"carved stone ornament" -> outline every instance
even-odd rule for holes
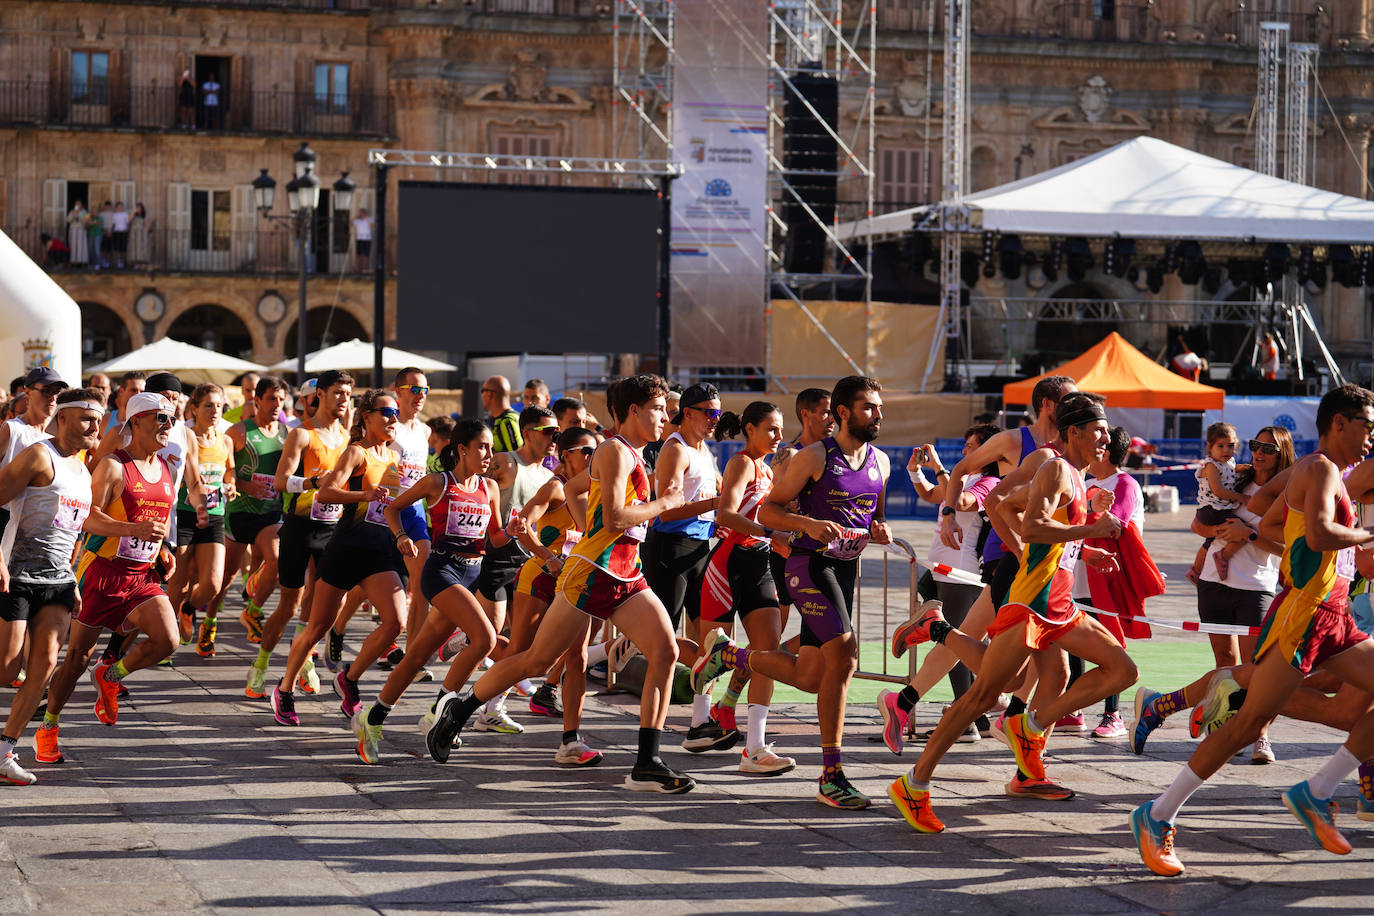
[[[516,51],[505,84],[487,84],[465,99],[465,104],[472,106],[497,106],[545,108],[549,107],[568,108],[583,111],[592,108],[592,102],[570,88],[547,85],[547,67],[536,49],[524,48]]]
[[[1110,99],[1113,92],[1106,79],[1100,75],[1094,75],[1082,84],[1077,90],[1079,108],[1087,121],[1094,124],[1103,122],[1108,115]]]

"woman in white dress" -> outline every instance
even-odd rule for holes
[[[76,201],[72,209],[68,214],[66,220],[68,227],[68,244],[70,251],[69,263],[73,265],[84,265],[88,259],[87,226],[89,215],[81,201]]]

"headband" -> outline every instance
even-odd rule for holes
[[[92,409],[102,416],[106,413],[104,406],[94,401],[88,400],[76,400],[63,403],[57,405],[58,410],[69,408]]]
[[[1100,420],[1107,421],[1107,414],[1102,404],[1095,401],[1089,401],[1065,413],[1061,411],[1056,416],[1058,426],[1062,429],[1075,426],[1079,426]]]

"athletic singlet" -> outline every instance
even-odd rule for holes
[[[698,449],[689,446],[679,432],[673,432],[664,444],[677,440],[688,452],[688,463],[683,475],[683,489],[684,505],[716,496],[718,478],[715,461],[704,441]],[[715,526],[715,511],[711,510],[698,515],[674,521],[666,521],[656,517],[651,526],[659,532],[673,533],[704,541],[711,537]]]
[[[223,498],[223,482],[226,471],[230,444],[227,436],[218,432],[212,445],[199,445],[199,470],[205,488],[204,497],[208,513],[213,516],[222,516],[226,510]],[[194,511],[194,507],[190,504],[188,490],[184,482],[180,488],[177,506],[178,511]]]
[[[491,525],[492,516],[487,478],[479,476],[477,486],[470,490],[462,487],[451,471],[443,472],[445,488],[436,502],[429,507],[430,513],[433,551],[470,556],[479,556],[484,553],[485,537]]]
[[[1347,609],[1350,583],[1355,575],[1355,547],[1349,547],[1333,551],[1316,551],[1307,546],[1304,512],[1288,505],[1285,498],[1285,511],[1283,524],[1284,548],[1280,566],[1281,582],[1286,586],[1281,594],[1282,601],[1298,603],[1311,612],[1321,606],[1341,612]],[[1358,524],[1358,518],[1343,480],[1333,521],[1338,525],[1355,528]]]
[[[754,470],[754,478],[745,488],[738,513],[747,519],[756,522],[760,505],[771,490],[773,481],[772,469],[762,458],[752,459]],[[741,533],[729,528],[721,527],[722,542],[748,548],[765,547],[771,543],[765,539]]]
[[[398,422],[392,447],[399,455],[398,461],[402,490],[407,489],[417,483],[426,476],[426,464],[429,456],[428,443],[429,429],[422,424],[417,430]]]
[[[583,534],[573,516],[566,498],[557,509],[545,512],[540,518],[537,536],[539,543],[557,555],[566,557],[581,539]],[[566,484],[568,480],[561,475],[554,474],[561,484]]]
[[[511,512],[520,508],[554,475],[538,461],[524,463],[518,451],[506,452],[515,460],[516,472],[510,484],[499,489],[501,520],[502,527],[508,524]]]
[[[858,469],[852,468],[833,437],[828,437],[821,441],[825,452],[823,473],[818,480],[808,481],[798,496],[800,514],[812,519],[835,522],[845,529],[843,534],[829,544],[821,544],[802,532],[795,532],[790,540],[791,549],[822,553],[836,559],[855,560],[860,556],[870,537],[870,529],[884,485],[875,447],[865,443],[865,455]]]
[[[280,497],[275,491],[274,484],[275,476],[288,431],[283,424],[278,423],[276,433],[270,435],[261,428],[251,416],[242,420],[245,430],[244,447],[234,451],[237,494],[227,508],[232,513],[265,514],[280,508]],[[244,487],[251,480],[266,486],[272,495],[264,500],[247,494]]]
[[[14,418],[6,421],[10,432],[8,445],[4,455],[0,460],[0,470],[12,462],[17,455],[29,446],[37,442],[50,439],[51,435],[40,428],[33,427],[21,418]]]
[[[1072,600],[1073,573],[1082,551],[1082,539],[1051,544],[1029,543],[1025,547],[1024,559],[1008,591],[1007,603],[1024,605],[1041,617],[1054,622],[1066,622],[1076,612]],[[1060,524],[1073,526],[1085,524],[1088,512],[1088,503],[1081,473],[1059,455],[1049,460],[1063,460],[1070,468],[1073,490],[1070,500],[1054,510],[1051,517]]]
[[[175,500],[174,474],[165,459],[159,453],[157,463],[160,473],[156,480],[148,481],[138,468],[138,464],[124,449],[118,449],[111,456],[122,464],[123,490],[119,498],[105,510],[110,517],[118,521],[138,522],[169,519]],[[144,540],[133,536],[109,537],[92,535],[87,542],[87,550],[94,555],[135,569],[148,567],[156,556],[161,545],[159,540]]]
[[[46,444],[54,471],[54,481],[48,486],[29,486],[23,492],[23,510],[11,518],[10,527],[16,530],[15,542],[7,565],[14,581],[26,583],[62,584],[76,581],[71,564],[73,547],[91,508],[91,474],[77,458],[63,458],[49,439]]]
[[[339,445],[331,448],[325,444],[317,429],[309,429],[307,445],[302,451],[300,462],[300,476],[308,478],[323,476],[333,469],[348,444],[347,435],[339,434]],[[316,501],[316,491],[308,490],[301,493],[287,494],[286,512],[299,516],[307,517],[314,521],[329,524],[337,523],[342,517],[344,506]]]
[[[984,560],[990,562],[998,560],[1005,554],[1005,547],[995,529],[991,528],[991,523],[986,523],[990,525],[982,556]],[[1032,453],[1039,448],[1035,443],[1029,427],[1021,427],[1021,452],[1017,463],[1018,467]]]
[[[385,457],[377,457],[371,448],[362,447],[363,463],[354,469],[348,480],[348,490],[356,492],[366,492],[380,486],[386,489],[388,494],[383,499],[344,505],[339,527],[341,532],[353,528],[373,529],[370,533],[374,533],[378,528],[391,538],[384,514],[384,508],[401,492],[399,470],[394,451],[388,448]]]
[[[588,561],[617,579],[632,581],[640,577],[639,545],[643,540],[647,531],[647,523],[622,531],[609,528],[603,517],[600,481],[593,475],[590,479],[587,526],[584,536],[574,548],[570,556]],[[627,474],[625,490],[625,506],[640,505],[649,501],[651,488],[646,467],[638,451],[630,446],[623,437],[617,435],[606,441],[617,443],[628,450],[634,458],[634,465]]]

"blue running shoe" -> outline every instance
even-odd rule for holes
[[[1141,686],[1136,693],[1134,705],[1136,724],[1131,734],[1131,750],[1137,755],[1143,754],[1146,743],[1151,732],[1164,723],[1164,717],[1155,712],[1154,703],[1162,694]]]
[[[1334,821],[1336,806],[1332,799],[1319,799],[1313,796],[1307,782],[1302,781],[1282,794],[1283,803],[1304,826],[1315,841],[1330,853],[1345,855],[1352,851],[1352,847],[1335,826]]]
[[[1129,823],[1143,863],[1158,875],[1170,877],[1184,872],[1184,867],[1174,851],[1173,841],[1176,830],[1172,822],[1158,821],[1151,816],[1152,801],[1148,801],[1133,811]]]
[[[1367,798],[1362,793],[1357,796],[1357,816],[1360,820],[1369,821],[1374,821],[1374,803]]]

